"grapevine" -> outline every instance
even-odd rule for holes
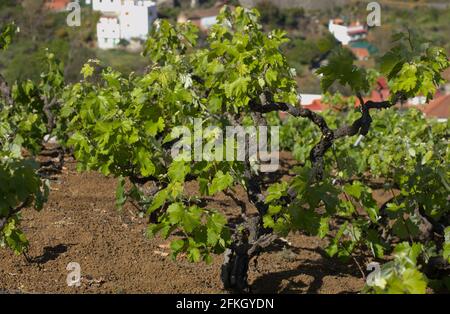
[[[224,7],[204,42],[200,38],[198,28],[190,23],[171,25],[167,20],[158,20],[153,28],[144,53],[150,63],[145,73],[124,75],[96,60],[90,60],[81,68],[82,81],[72,84],[64,84],[62,68],[51,53],[47,54],[49,69],[37,86],[31,82],[17,83],[11,92],[2,79],[1,148],[0,180],[7,182],[0,204],[0,241],[18,252],[23,252],[27,240],[17,227],[22,209],[31,205],[41,210],[48,191],[32,161],[21,156],[22,147],[35,154],[40,150],[45,134],[56,135],[65,152],[73,153],[80,171],[94,170],[117,178],[116,205],[120,210],[128,200],[149,220],[147,236],[174,237],[170,245],[173,259],[184,253],[190,261],[211,263],[214,254],[223,254],[222,281],[225,289],[249,293],[248,264],[277,239],[297,231],[327,239],[329,244],[325,249],[328,257],[358,263],[356,257],[382,263],[380,271],[368,281],[363,293],[425,293],[429,287],[437,291],[449,288],[450,239],[449,166],[448,124],[426,120],[419,110],[401,108],[407,99],[423,94],[430,101],[444,80],[441,75],[450,63],[443,49],[415,41],[409,34],[398,33],[394,39],[395,45],[381,60],[379,72],[357,67],[350,52],[345,47],[335,47],[330,51],[327,64],[318,70],[323,91],[327,93],[337,84],[348,87],[354,95],[346,100],[339,94],[326,94],[333,108],[323,113],[316,113],[302,105],[294,72],[280,49],[288,42],[285,32],[276,30],[266,33],[260,24],[258,10]],[[281,127],[281,149],[292,152],[299,165],[289,170],[295,174],[288,180],[266,184],[267,174],[258,170],[259,164],[246,152],[244,160],[227,161],[210,159],[204,153],[201,161],[188,154],[177,158],[170,154],[182,137],[183,130],[195,135],[203,131],[201,147],[220,138],[217,129],[243,126],[256,128],[262,125]],[[257,214],[249,214],[242,205],[239,223],[228,221],[225,215],[208,204],[207,198],[222,193],[233,195],[238,185],[245,189],[248,200],[257,208]],[[379,102],[365,100],[379,74],[387,77],[392,92],[390,97]],[[378,204],[373,196],[374,190],[382,190],[393,195],[385,204]],[[5,48],[10,43],[11,27],[6,27],[0,40],[0,47]],[[214,147],[211,155],[234,147],[234,140]],[[195,181],[199,190],[194,196],[187,193],[185,183]],[[280,119],[280,112],[288,112],[288,119]],[[195,141],[189,139],[182,144],[196,146]],[[201,131],[194,125],[201,120]]]

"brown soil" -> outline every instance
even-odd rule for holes
[[[147,224],[146,219],[137,217],[135,208],[128,204],[120,213],[115,207],[115,192],[116,180],[104,177],[96,173],[76,173],[74,163],[66,163],[67,169],[53,182],[50,198],[43,211],[39,213],[29,209],[24,211],[22,226],[30,241],[29,262],[22,256],[16,256],[8,250],[0,249],[0,291],[31,293],[224,293],[220,280],[221,256],[216,256],[212,265],[190,263],[181,256],[175,262],[167,254],[169,241],[159,238],[149,239],[144,236]],[[251,263],[249,278],[254,293],[350,293],[359,291],[364,284],[361,274],[353,263],[345,264],[324,257],[321,247],[325,244],[323,240],[299,234],[293,234],[286,238],[291,243],[272,248],[259,257],[257,265]],[[229,216],[236,216],[239,206],[229,197],[222,194],[212,199],[211,207],[221,210]],[[82,278],[80,287],[67,287],[66,280],[69,271],[65,269],[70,262],[80,263]],[[243,191],[237,189],[237,198],[246,200]],[[195,185],[189,185],[186,190],[195,190]],[[251,212],[252,207],[247,203]]]

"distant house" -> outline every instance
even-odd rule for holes
[[[305,105],[303,106],[306,108],[307,108],[312,111],[317,112],[321,112],[329,108],[329,107],[327,104],[323,103],[321,99],[315,99],[311,104]]]
[[[408,100],[408,104],[414,106],[421,106],[426,104],[426,97],[424,96],[417,96]]]
[[[442,94],[439,92],[434,96],[435,98],[428,103],[426,103],[426,96],[419,96],[409,99],[408,99],[406,103],[401,106],[404,108],[416,108],[423,112],[427,118],[435,118],[439,121],[444,122],[448,119],[450,112],[450,94]],[[380,77],[377,81],[377,87],[366,97],[364,97],[365,102],[369,100],[376,102],[384,101],[389,99],[390,95],[389,87],[386,78]],[[360,105],[358,100],[356,106]]]
[[[118,17],[112,16],[101,16],[97,25],[97,33],[98,47],[102,49],[112,49],[116,47],[119,43],[121,39],[121,29]]]
[[[376,86],[364,100],[367,101],[367,100],[371,100],[375,102],[379,102],[384,101],[389,99],[390,95],[390,90],[388,85],[388,81],[383,77],[379,77],[376,81]],[[357,100],[357,104],[359,104],[359,100]]]
[[[73,2],[70,0],[46,0],[44,3],[44,7],[49,10],[54,11],[62,11],[66,10],[67,7],[70,2]]]
[[[436,118],[438,121],[445,122],[448,120],[450,113],[450,94],[439,96],[432,100],[428,104],[421,106],[417,106],[427,117],[432,118]]]
[[[206,32],[211,26],[217,23],[217,16],[219,15],[220,11],[225,4],[221,2],[217,2],[213,7],[206,9],[202,9],[192,10],[185,12],[180,13],[177,19],[177,23],[184,23],[188,21],[192,22],[195,25],[202,31]]]
[[[93,0],[85,2],[89,5],[92,1],[93,10],[101,12],[102,16],[97,25],[97,31],[98,47],[101,49],[109,49],[117,47],[119,43],[122,39],[126,40],[139,39],[145,40],[149,32],[154,21],[157,17],[157,7],[155,2],[147,0]]]
[[[378,48],[373,45],[365,40],[360,40],[362,41],[354,41],[350,42],[349,47],[354,48],[363,48],[367,49],[370,55],[371,55],[375,54],[379,52]]]
[[[367,30],[365,26],[359,23],[358,21],[347,26],[343,24],[345,22],[341,19],[334,19],[329,21],[329,25],[328,27],[331,34],[333,34],[336,39],[344,45],[348,45],[352,42],[363,40],[367,37]]]
[[[350,49],[355,56],[358,60],[363,61],[368,60],[370,54],[367,48],[357,48],[351,47]]]
[[[301,99],[300,100],[300,104],[304,107],[316,112],[321,112],[328,108],[327,105],[322,102],[322,100],[323,96],[319,94],[300,94]]]
[[[437,93],[434,99],[427,103],[426,102],[426,97],[422,96],[418,96],[410,99],[404,104],[398,105],[405,109],[411,108],[415,108],[423,112],[427,118],[434,118],[441,122],[446,122],[450,114],[450,94],[445,94]],[[332,106],[323,101],[323,96],[319,94],[301,94],[300,104],[305,108],[315,112],[321,112],[328,109],[332,109]],[[365,102],[369,101],[380,102],[388,100],[390,96],[390,92],[387,80],[383,77],[377,78],[376,86],[367,96],[363,97]],[[285,119],[289,114],[285,112],[280,112],[279,114],[280,118]],[[357,98],[355,105],[357,107],[361,105],[359,100]]]
[[[328,9],[346,5],[351,4],[352,0],[271,0],[273,1],[267,0],[239,0],[240,5],[244,7],[254,7],[265,2],[269,1],[277,7],[281,9],[302,8],[306,10],[326,10]]]

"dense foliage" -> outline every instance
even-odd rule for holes
[[[34,106],[32,98],[33,88],[29,82],[15,86],[12,95],[6,83],[1,76],[2,99],[0,101],[0,179],[1,183],[0,188],[0,245],[9,247],[17,253],[23,252],[27,245],[27,239],[19,228],[20,212],[25,207],[32,206],[38,210],[42,209],[48,190],[45,184],[36,173],[37,165],[32,159],[22,157],[22,148],[28,148],[32,152],[36,152],[39,148],[37,142],[38,138],[42,139],[45,126],[42,122],[39,110]],[[7,49],[15,32],[15,25],[6,25],[1,31],[0,38],[0,49]]]
[[[425,121],[421,113],[414,110],[403,111],[392,108],[407,98],[423,94],[430,100],[443,80],[440,74],[450,65],[443,49],[415,43],[409,35],[399,34],[395,39],[396,45],[382,58],[381,71],[388,78],[393,92],[390,99],[378,103],[364,100],[364,94],[369,92],[376,76],[374,72],[355,66],[351,54],[340,46],[330,52],[328,64],[317,70],[322,76],[322,87],[326,92],[336,83],[348,87],[355,95],[345,106],[340,95],[328,95],[336,107],[322,116],[300,106],[294,69],[290,68],[281,48],[288,41],[284,32],[276,30],[266,34],[258,21],[259,11],[225,7],[209,32],[206,46],[197,44],[198,29],[189,23],[174,26],[162,19],[157,22],[147,43],[145,53],[150,63],[146,73],[125,75],[92,59],[81,70],[83,80],[64,87],[60,65],[51,53],[47,55],[49,70],[36,85],[28,81],[13,86],[10,104],[6,103],[0,120],[6,179],[12,181],[27,178],[26,192],[9,187],[0,216],[5,217],[12,227],[1,227],[3,240],[19,253],[25,245],[23,234],[14,234],[18,214],[31,198],[40,209],[45,195],[41,181],[30,167],[23,175],[8,163],[26,163],[19,150],[20,144],[33,152],[38,151],[44,134],[54,132],[64,146],[72,150],[80,170],[96,170],[118,178],[116,201],[119,208],[128,200],[138,206],[151,220],[147,235],[175,236],[171,244],[173,258],[184,251],[191,261],[211,261],[212,254],[225,252],[222,279],[226,288],[246,291],[248,262],[276,238],[297,230],[330,239],[326,251],[330,257],[357,261],[356,256],[386,262],[365,288],[366,292],[425,293],[427,286],[439,289],[448,288],[448,268],[450,244],[448,182],[449,167],[448,124]],[[223,142],[220,132],[228,126],[258,127],[262,125],[281,125],[281,148],[292,151],[299,163],[291,180],[273,183],[265,190],[264,174],[258,170],[258,163],[247,154],[244,160],[228,161],[210,158],[218,153],[235,148],[234,138]],[[242,223],[232,223],[203,200],[220,192],[232,193],[238,184],[246,190],[249,201],[255,205],[259,215],[248,215],[242,207]],[[372,195],[375,189],[388,191],[393,196],[386,204],[378,204]],[[194,147],[194,152],[186,150],[176,159],[171,153],[173,146],[184,140],[183,145]],[[199,188],[198,195],[188,195],[185,190],[186,181],[197,181]],[[203,135],[200,142],[181,136],[187,132],[192,135]],[[277,114],[282,110],[293,116],[282,122]],[[199,147],[210,147],[195,158]],[[17,238],[21,239],[21,246],[10,244]],[[356,109],[353,102],[357,98],[360,104]],[[7,31],[3,41],[9,43]],[[373,109],[386,109],[372,114]],[[200,120],[201,128],[195,125]]]
[[[325,207],[325,212],[307,211],[289,215],[289,209],[276,211],[276,215],[270,215],[265,218],[266,224],[286,231],[286,222],[293,224],[290,220],[297,219],[303,230],[322,237],[330,236],[331,241],[326,250],[330,256],[336,256],[346,261],[355,256],[370,254],[365,260],[369,261],[374,259],[381,262],[394,251],[403,254],[401,258],[411,257],[412,264],[406,263],[407,268],[413,268],[415,273],[420,265],[424,266],[431,259],[441,256],[448,261],[448,242],[444,239],[449,230],[449,202],[448,198],[450,185],[448,181],[450,154],[448,142],[448,123],[441,123],[425,119],[418,109],[392,109],[374,114],[370,132],[363,138],[349,138],[332,147],[326,162],[328,176],[317,186],[300,186],[305,189],[304,201],[310,208]],[[295,158],[307,164],[298,170],[303,173],[309,169],[308,155],[321,133],[307,121],[290,118],[283,122],[281,133],[281,144],[283,149],[291,149]],[[323,114],[330,126],[338,127],[355,119],[359,112],[349,107],[343,112],[329,111]],[[379,291],[404,291],[418,292],[415,287],[405,287],[391,279],[380,279],[373,288]],[[373,191],[384,191],[390,200],[381,204],[374,199]],[[415,277],[420,282],[421,292],[425,292],[426,282],[424,275],[416,273]],[[395,264],[391,262],[385,266],[387,277],[391,276]],[[294,177],[294,183],[304,180]],[[423,259],[417,264],[418,256]],[[415,248],[412,252],[410,244]],[[429,274],[436,278],[436,274]]]

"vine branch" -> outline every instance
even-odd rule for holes
[[[28,197],[24,202],[15,208],[10,210],[7,216],[0,218],[0,231],[2,230],[10,218],[14,215],[18,213],[23,209],[29,205],[30,201],[30,197]]]
[[[335,140],[341,138],[358,134],[367,135],[372,121],[370,114],[370,109],[386,109],[395,105],[397,101],[397,97],[392,101],[384,101],[378,102],[370,101],[364,102],[362,97],[358,92],[358,97],[361,102],[361,117],[355,121],[350,125],[344,125],[335,130],[331,129],[321,115],[303,107],[297,107],[287,103],[279,102],[275,102],[259,104],[255,102],[250,102],[250,109],[255,112],[262,113],[267,113],[275,111],[284,111],[295,117],[301,117],[309,119],[312,122],[321,130],[322,136],[320,140],[312,149],[310,153],[310,159],[313,165],[313,177],[319,180],[323,177],[324,163],[324,155],[333,144]]]

